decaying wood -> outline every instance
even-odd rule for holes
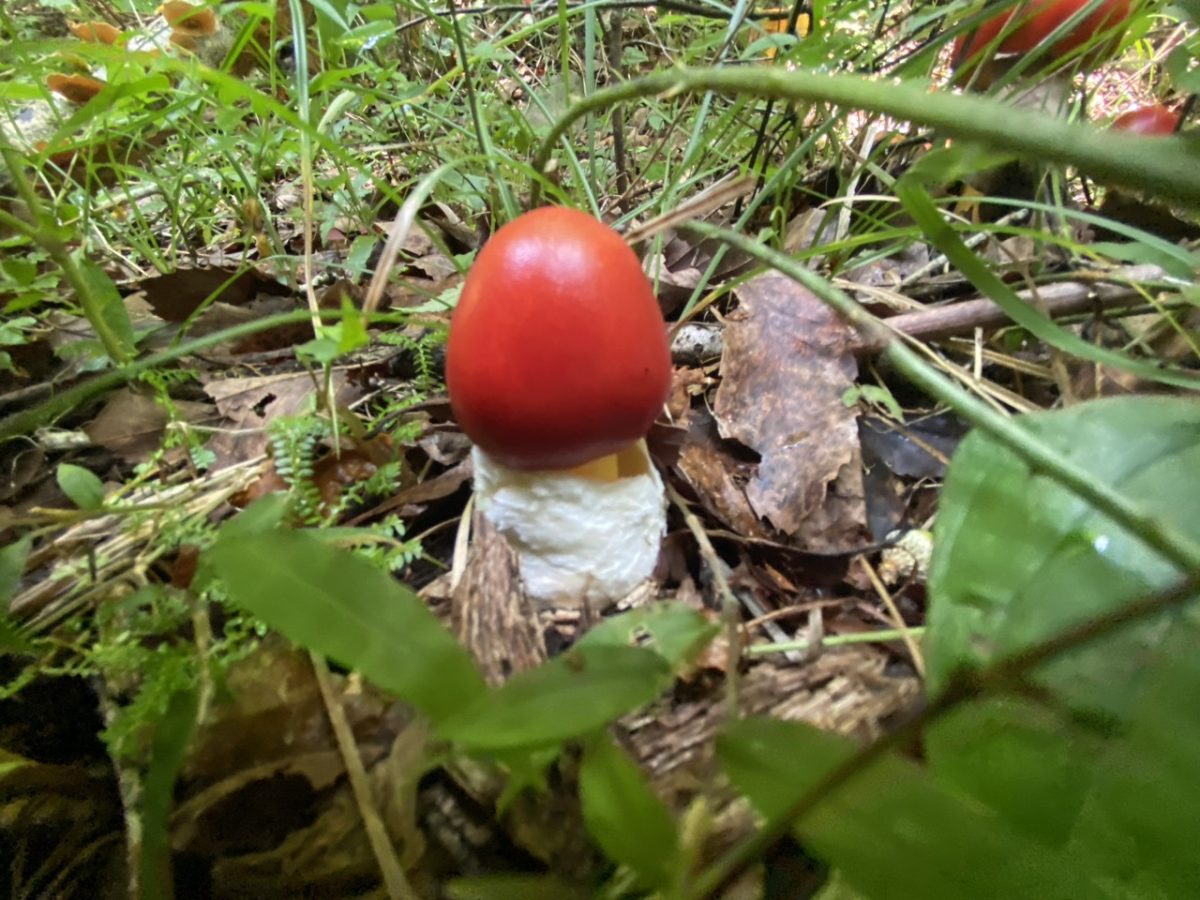
[[[1108,273],[1106,282],[1066,281],[1017,292],[1018,297],[1036,307],[1053,319],[1093,310],[1108,311],[1143,304],[1145,296],[1139,285],[1164,279],[1165,273],[1161,268],[1151,265],[1139,265]],[[899,315],[886,320],[887,324],[898,332],[919,340],[935,340],[971,333],[977,328],[988,330],[1013,324],[1006,312],[991,299],[981,298]],[[883,348],[879,344],[860,341],[852,350],[860,355],[876,352]]]
[[[496,686],[515,673],[535,667],[546,659],[546,650],[538,624],[537,612],[522,587],[517,556],[504,538],[484,516],[476,514],[473,521],[474,538],[465,571],[451,598],[453,630],[463,645],[471,652],[489,684]]]
[[[1035,290],[1018,291],[1016,295],[1024,301],[1035,305],[1052,318],[1060,318],[1088,311],[1113,311],[1142,304],[1146,298],[1140,285],[1165,279],[1166,274],[1160,267],[1152,265],[1136,265],[1115,270],[1104,275],[1104,281],[1074,280],[1044,285]],[[935,340],[972,333],[977,328],[989,330],[1012,325],[1012,319],[993,301],[985,297],[893,316],[886,320],[888,325],[902,334],[921,340]],[[685,330],[681,328],[672,344],[673,360],[680,365],[700,365],[713,362],[721,356],[724,325],[716,323],[689,323]],[[870,356],[883,348],[878,344],[859,340],[849,348],[856,356]]]
[[[739,705],[742,716],[767,716],[806,723],[865,742],[884,733],[888,719],[912,707],[921,693],[920,682],[914,677],[885,674],[886,653],[871,647],[857,647],[826,653],[798,665],[768,661],[753,664],[742,678]],[[704,696],[684,702],[662,701],[638,715],[626,717],[617,725],[627,748],[644,769],[657,793],[677,811],[686,808],[699,793],[706,790],[718,824],[718,843],[726,844],[750,828],[753,822],[749,809],[730,789],[713,789],[722,782],[714,753],[715,737],[726,720],[720,685]]]

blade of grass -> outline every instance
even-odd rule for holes
[[[1200,205],[1200,170],[1186,140],[1176,138],[1142,138],[1013,108],[991,98],[935,92],[923,85],[844,74],[830,75],[815,72],[757,68],[751,69],[681,69],[659,72],[618,84],[581,99],[554,124],[535,156],[534,168],[542,172],[567,129],[581,117],[620,102],[655,95],[673,96],[710,90],[798,101],[821,101],[877,112],[933,127],[957,139],[977,141],[1042,161],[1074,165],[1096,177],[1141,188],[1190,205]],[[540,187],[532,185],[533,203],[537,202]]]
[[[964,244],[955,231],[940,213],[927,191],[916,183],[901,178],[894,186],[894,191],[926,236],[946,257],[980,292],[994,301],[1015,323],[1046,344],[1072,354],[1077,357],[1123,370],[1143,378],[1178,387],[1200,390],[1200,376],[1180,370],[1170,370],[1094,344],[1057,325],[1051,318],[1019,297],[1014,290],[1004,283],[982,259]]]

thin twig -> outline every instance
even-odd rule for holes
[[[726,627],[729,646],[726,677],[728,716],[730,721],[738,719],[740,680],[741,642],[738,624],[738,612],[740,605],[727,580],[724,570],[725,564],[717,554],[702,524],[672,485],[666,482],[666,493],[669,500],[680,511],[688,528],[696,539],[701,554],[712,572],[715,585],[722,600],[722,619]]]
[[[375,804],[366,772],[353,733],[339,699],[334,693],[327,664],[322,656],[310,651],[310,657],[314,672],[360,814],[362,818],[369,842],[382,876],[385,889],[391,900],[417,900],[417,895],[408,881]]]
[[[847,633],[822,637],[818,645],[823,649],[862,643],[885,643],[903,639],[906,635],[913,638],[921,638],[925,633],[925,626],[875,631]],[[745,649],[746,656],[756,657],[789,652],[810,653],[813,649],[813,643],[804,639],[785,643],[770,643],[751,645]]]
[[[900,634],[909,652],[918,675],[923,679],[926,677],[926,668],[921,651],[899,611],[891,594],[873,566],[865,556],[859,559],[876,593],[885,605],[892,620]]]

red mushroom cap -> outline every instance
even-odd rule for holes
[[[470,270],[452,319],[447,351],[447,381],[453,412],[464,432],[488,455],[511,468],[529,470],[569,468],[617,451],[644,436],[659,413],[670,387],[671,363],[665,323],[652,288],[636,256],[617,232],[590,216],[568,208],[546,207],[524,214],[498,230],[484,246]]]
[[[985,22],[975,31],[959,35],[954,44],[953,59],[955,68],[969,62],[973,68],[981,63],[980,54],[1021,54],[1033,51],[1061,26],[1092,5],[1093,0],[1030,0],[1009,7]],[[1073,28],[1044,50],[1049,59],[1060,58],[1104,33],[1115,32],[1131,15],[1133,0],[1101,0],[1094,10],[1080,19]],[[1101,52],[1115,48],[1115,41],[1107,42]]]
[[[1179,114],[1160,104],[1153,104],[1132,109],[1120,116],[1112,123],[1114,128],[1145,136],[1159,136],[1175,134],[1178,126]]]

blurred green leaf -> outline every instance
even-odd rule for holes
[[[7,616],[7,612],[11,598],[16,593],[32,544],[32,536],[26,535],[0,548],[0,654],[8,652],[26,653],[31,651],[29,643]]]
[[[930,690],[940,692],[958,666],[977,666],[1049,638],[1092,617],[1176,584],[1182,575],[1139,540],[1046,476],[1034,473],[1017,456],[979,432],[962,441],[947,474],[935,530],[935,546],[929,580],[930,606],[925,644]],[[1022,421],[1043,441],[1103,482],[1138,500],[1139,507],[1185,533],[1200,536],[1200,403],[1182,398],[1134,397],[1096,401],[1055,412],[1024,417]],[[1039,671],[1039,679],[1072,705],[1089,712],[1125,718],[1135,697],[1145,656],[1162,640],[1177,614],[1164,614],[1069,652]]]
[[[1192,48],[1185,43],[1177,46],[1169,53],[1165,63],[1165,68],[1170,78],[1173,88],[1180,93],[1190,93],[1200,90],[1200,67],[1196,67]],[[1190,6],[1189,13],[1195,22],[1200,23],[1200,0],[1189,0],[1181,5]]]
[[[289,498],[285,492],[273,492],[259,498],[221,526],[220,536],[222,540],[232,541],[238,538],[276,531],[283,526],[289,509]]]
[[[252,534],[222,534],[207,555],[233,600],[297,643],[355,669],[381,687],[408,701],[437,723],[454,714],[484,693],[485,685],[469,655],[413,592],[362,558],[328,545],[309,533],[281,531]]]
[[[29,553],[32,547],[32,536],[28,534],[0,548],[0,612],[7,611],[9,603],[20,582]]]
[[[652,790],[644,774],[626,754],[615,746],[607,734],[601,734],[590,741],[585,749],[579,775],[583,818],[591,836],[610,859],[628,868],[638,876],[644,886],[665,890],[674,882],[679,870],[679,847],[676,826],[668,810]]]
[[[516,874],[505,874],[453,879],[446,887],[446,896],[452,900],[584,900],[594,895],[583,888],[571,885],[552,875]]]
[[[956,709],[926,733],[925,748],[928,764],[940,782],[952,785],[998,812],[1007,824],[1023,834],[1055,848],[1063,846],[1069,838],[1093,778],[1093,762],[1102,749],[1100,736],[1074,727],[1046,707],[1008,697],[996,697]]]
[[[1105,896],[1087,870],[1007,829],[995,816],[952,791],[936,784],[917,765],[888,756],[861,771],[815,807],[794,829],[799,841],[841,873],[850,887],[867,897],[936,900],[1035,897],[1044,900]],[[856,751],[853,742],[806,725],[767,719],[754,719],[732,724],[718,740],[718,756],[731,781],[768,818],[778,817]]]
[[[62,463],[57,466],[56,475],[57,483],[67,497],[80,509],[92,511],[100,509],[103,505],[104,495],[103,483],[94,473],[83,467],[67,463]]]
[[[1200,831],[1200,668],[1200,629],[1191,626],[1178,628],[1163,646],[1125,738],[1113,744],[1096,777],[1095,789],[1085,808],[1073,842],[1076,851],[1087,856],[1095,867],[1120,881],[1119,896],[1140,897],[1200,897],[1200,866],[1196,862],[1195,838]]]
[[[615,646],[628,647],[635,646],[656,652],[674,668],[691,662],[720,630],[720,626],[711,622],[699,611],[674,600],[645,606],[603,620],[587,632],[577,645],[582,647]]]
[[[142,804],[142,833],[140,865],[142,898],[169,900],[174,894],[172,887],[171,849],[168,827],[170,813],[174,803],[174,785],[195,726],[198,709],[198,697],[194,688],[176,692],[171,698],[165,714],[155,725],[150,760],[143,783]]]
[[[994,170],[1017,159],[1013,153],[993,150],[984,145],[963,141],[958,141],[949,146],[940,147],[921,155],[905,173],[906,177],[922,183],[943,185],[962,180],[981,172]]]
[[[621,715],[654,699],[671,681],[671,669],[659,654],[636,647],[602,646],[577,646],[537,668],[519,673],[497,690],[477,699],[471,706],[441,724],[437,731],[442,738],[457,742],[469,750],[501,750],[515,747],[548,745],[594,731]]]
[[[15,625],[6,615],[0,612],[0,655],[8,653],[32,653],[32,647]]]

